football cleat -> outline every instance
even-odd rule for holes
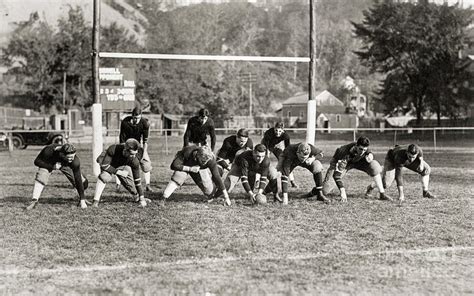
[[[85,200],[80,200],[79,205],[78,203],[78,207],[80,207],[82,209],[86,209],[87,207],[87,201]]]
[[[313,190],[310,191],[299,196],[299,198],[310,198],[314,196],[313,192],[311,191]]]
[[[278,192],[276,193],[274,193],[273,197],[273,201],[276,202],[282,203],[283,202]]]
[[[370,198],[372,197],[372,193],[374,189],[371,185],[369,185],[366,190],[365,194],[365,198]]]
[[[152,188],[151,187],[150,185],[146,185],[145,190],[146,192],[153,193],[156,191]]]
[[[139,207],[143,208],[147,206],[147,204],[146,200],[140,200],[139,203]]]
[[[287,196],[283,196],[283,197],[282,201],[283,205],[288,205],[288,197]]]
[[[436,197],[428,191],[424,191],[423,193],[423,197],[426,198],[434,199]]]
[[[384,193],[380,193],[379,199],[381,200],[388,201],[392,201],[393,199],[391,197]]]
[[[98,208],[99,206],[99,201],[98,200],[94,200],[92,206],[93,207]]]
[[[330,201],[327,197],[322,194],[321,194],[319,195],[318,195],[316,200],[319,201],[321,201],[327,204],[331,203],[330,202]]]
[[[37,206],[38,202],[38,200],[33,200],[26,208],[27,211],[29,211],[33,209]]]

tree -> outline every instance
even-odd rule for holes
[[[372,8],[364,12],[365,17],[362,23],[353,23],[355,36],[363,42],[362,50],[356,52],[360,59],[374,71],[383,72],[386,76],[381,93],[382,99],[389,104],[404,102],[411,102],[415,105],[417,114],[417,123],[421,124],[423,111],[429,110],[438,113],[438,124],[442,114],[452,115],[457,106],[452,103],[463,99],[458,96],[463,92],[453,93],[452,86],[458,84],[466,74],[462,68],[457,67],[458,61],[457,57],[463,37],[463,30],[472,22],[472,11],[464,10],[457,6],[439,5],[423,0],[416,3],[400,3],[396,1],[387,0],[382,2],[377,1]]]

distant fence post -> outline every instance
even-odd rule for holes
[[[394,145],[396,145],[397,141],[397,130],[394,130]]]
[[[356,139],[356,130],[354,127],[353,132],[353,140],[355,143]]]
[[[168,149],[168,130],[165,130],[165,150],[167,156],[169,154]]]
[[[437,152],[437,145],[436,132],[437,128],[434,128],[433,130],[433,134],[434,148],[434,152]]]

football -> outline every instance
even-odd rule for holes
[[[259,193],[255,195],[255,199],[257,204],[266,204],[267,202],[267,200],[266,195],[262,194],[259,194]]]

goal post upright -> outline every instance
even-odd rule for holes
[[[306,142],[314,145],[315,139],[316,117],[316,102],[315,98],[316,86],[316,30],[315,32],[316,25],[316,21],[315,4],[316,0],[309,0],[310,20],[310,44],[309,79],[309,91],[307,109],[307,125]]]
[[[92,130],[93,134],[92,141],[92,166],[94,175],[98,176],[100,173],[100,165],[95,161],[102,151],[103,147],[102,120],[102,105],[100,101],[99,90],[100,85],[99,76],[99,49],[100,27],[100,0],[94,0],[93,22],[92,63],[93,92],[92,119]]]

